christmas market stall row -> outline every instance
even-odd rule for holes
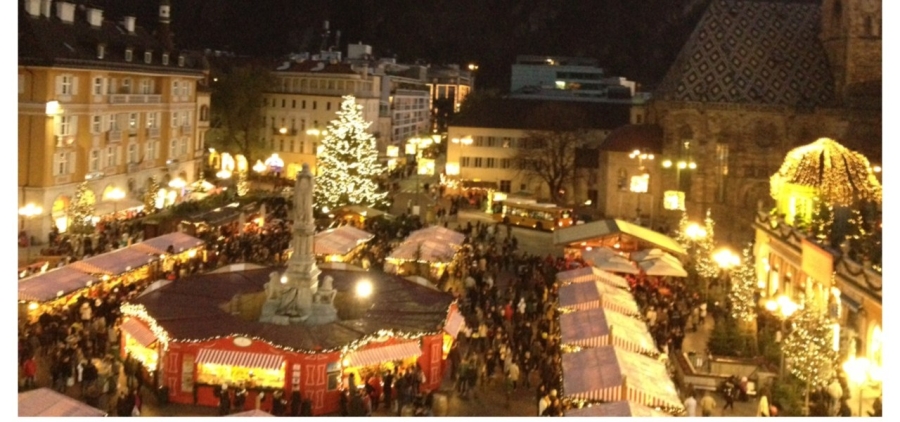
[[[428,266],[428,273],[432,279],[436,280],[440,278],[447,269],[465,239],[464,234],[439,226],[432,226],[413,232],[385,258],[385,272],[403,275],[411,274],[420,275],[417,265],[423,264]]]
[[[286,278],[295,276],[289,264],[288,270],[267,268],[198,275],[182,283],[171,283],[147,293],[123,305],[123,355],[129,355],[142,362],[151,382],[167,392],[169,401],[210,406],[218,405],[217,393],[224,389],[248,389],[246,409],[251,409],[258,394],[282,390],[287,397],[295,391],[312,401],[313,414],[320,415],[338,411],[341,390],[348,388],[351,373],[357,387],[363,387],[367,376],[398,368],[402,371],[420,366],[426,380],[421,387],[423,391],[437,390],[443,377],[447,352],[463,322],[452,296],[394,276],[377,272],[319,269],[313,264],[310,271],[318,282],[310,306],[337,310],[333,318],[310,324],[301,310],[294,314],[282,310],[304,295],[303,289],[277,291],[291,285]]]
[[[176,232],[143,241],[114,251],[98,255],[43,273],[19,280],[18,287],[19,313],[21,319],[34,320],[49,309],[56,309],[70,306],[78,301],[80,297],[97,298],[105,298],[116,288],[154,280],[172,269],[177,261],[182,263],[204,252],[204,241],[182,233]]]

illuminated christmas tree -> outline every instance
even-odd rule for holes
[[[731,309],[731,316],[739,321],[750,322],[756,319],[756,307],[755,293],[757,289],[757,281],[754,257],[751,251],[751,246],[743,249],[741,265],[732,268],[730,272],[730,288],[728,293],[728,297]]]
[[[810,387],[817,387],[830,380],[838,363],[838,352],[834,350],[833,329],[833,323],[826,315],[811,307],[798,311],[790,321],[792,327],[789,334],[785,337],[782,348],[786,360],[790,362],[791,373],[807,384],[807,400]]]
[[[680,219],[678,225],[678,229],[676,235],[676,241],[687,251],[690,247],[692,242],[686,233],[689,222],[686,211],[682,211]]]
[[[812,237],[813,235],[820,244],[831,246],[831,241],[834,219],[834,210],[833,206],[820,198],[817,198],[815,202],[815,208],[810,221],[810,226]]]
[[[160,186],[158,182],[155,177],[151,177],[149,185],[146,190],[143,197],[144,208],[144,212],[149,214],[154,212],[157,210],[156,205],[156,200],[160,190]]]
[[[371,123],[364,120],[361,111],[363,106],[357,105],[353,96],[344,96],[340,109],[337,113],[338,118],[330,122],[321,144],[322,150],[318,157],[318,167],[321,173],[316,179],[316,206],[334,208],[350,204],[372,206],[383,205],[386,201],[387,192],[380,192],[376,179],[385,172],[378,162],[378,155],[375,137],[365,131]]]
[[[704,278],[711,278],[716,277],[719,273],[720,269],[712,257],[715,246],[714,235],[714,227],[715,223],[711,217],[711,210],[707,210],[704,222],[705,236],[700,237],[697,241],[695,256],[698,275]]]
[[[249,187],[247,171],[241,170],[243,171],[238,171],[238,175],[236,185],[236,191],[238,196],[242,197],[246,195],[249,191]]]
[[[90,197],[86,181],[78,185],[74,198],[67,210],[67,216],[69,220],[68,232],[75,234],[92,234],[94,226],[92,220],[94,212],[94,202]]]

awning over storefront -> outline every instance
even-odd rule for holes
[[[107,412],[101,410],[93,407],[48,388],[40,388],[18,394],[18,417],[56,417],[63,416],[86,417],[100,417],[107,416]]]
[[[284,360],[282,356],[271,354],[211,349],[201,349],[196,360],[197,363],[202,363],[251,368],[258,368],[272,370],[281,370]]]
[[[464,318],[459,311],[454,309],[450,313],[447,322],[444,327],[444,331],[455,339],[457,337],[458,333],[465,323]]]
[[[563,377],[563,397],[584,400],[612,402],[626,400],[653,407],[671,408],[675,413],[682,413],[684,409],[675,387],[668,374],[664,364],[651,358],[610,346],[605,346],[599,348],[587,349],[574,353],[566,353],[562,355]]]
[[[561,343],[571,345],[585,347],[599,347],[609,345],[614,345],[636,353],[643,353],[658,354],[655,343],[644,322],[635,319],[619,313],[599,308],[561,314],[559,318]]]
[[[571,417],[671,417],[672,415],[641,404],[628,401],[617,401],[617,402],[597,404],[579,409],[573,409],[566,412],[564,416]]]
[[[19,280],[18,285],[18,299],[28,301],[45,302],[78,290],[87,287],[87,283],[96,281],[96,277],[68,266],[67,266]]]
[[[413,261],[433,263],[447,263],[451,262],[456,252],[456,247],[447,243],[433,240],[421,239],[411,241],[405,241],[388,255],[386,260],[407,261]]]
[[[560,246],[569,246],[577,243],[597,240],[624,235],[646,244],[652,245],[677,255],[685,255],[686,251],[673,239],[668,236],[632,223],[616,219],[607,219],[568,227],[553,231],[554,244]]]
[[[630,287],[628,283],[624,278],[597,268],[591,267],[584,267],[557,273],[557,278],[561,284],[573,283],[590,282],[600,281],[622,289],[629,289]]]
[[[417,342],[408,342],[397,344],[352,352],[346,356],[344,362],[346,367],[351,367],[366,366],[404,359],[411,357],[417,357],[422,354],[421,350]]]
[[[316,255],[345,255],[361,244],[369,241],[375,237],[372,234],[348,225],[345,225],[340,227],[320,232],[315,235],[314,248]]]
[[[149,254],[160,254],[167,253],[168,246],[172,246],[175,252],[178,253],[203,245],[204,241],[195,237],[186,234],[181,232],[174,232],[143,241],[132,246]]]
[[[139,268],[159,259],[159,255],[153,255],[139,250],[133,247],[128,247],[111,252],[95,256],[82,261],[78,261],[70,264],[72,267],[85,272],[95,274],[119,275],[131,270]]]
[[[580,310],[591,309],[600,307],[634,317],[640,317],[640,311],[633,297],[627,292],[602,282],[592,283],[575,283],[563,285],[559,288],[559,307],[563,309]]]
[[[125,332],[139,343],[145,347],[148,347],[158,340],[157,336],[139,320],[132,318],[127,318],[120,326],[121,330]]]

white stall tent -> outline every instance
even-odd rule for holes
[[[639,308],[632,295],[626,291],[598,281],[593,283],[574,283],[563,285],[559,288],[558,298],[560,309],[568,311],[598,308],[609,309],[633,317],[640,318],[641,314]]]
[[[643,261],[639,265],[645,274],[649,276],[687,277],[687,273],[684,268],[665,259],[656,259]]]
[[[41,388],[33,390],[19,393],[18,408],[18,417],[32,417],[36,416],[45,417],[76,416],[74,417],[98,417],[107,416],[107,412],[101,410],[93,407],[48,388]]]
[[[314,249],[316,255],[337,255],[342,256],[348,254],[358,246],[373,239],[374,235],[349,225],[345,225],[337,228],[325,230],[316,234],[314,241]]]
[[[569,313],[560,314],[559,319],[561,339],[561,344],[585,347],[600,347],[610,345],[614,345],[635,353],[659,354],[655,343],[644,322],[617,312],[599,308],[581,310]]]
[[[628,401],[618,401],[616,402],[596,404],[587,407],[572,409],[566,412],[564,416],[571,417],[671,417],[672,415],[648,406]]]
[[[630,287],[627,281],[622,277],[600,269],[592,267],[584,267],[557,273],[557,278],[561,284],[588,282],[593,282],[600,281],[619,288],[628,290]]]
[[[684,407],[663,363],[645,356],[627,351],[611,346],[605,346],[598,348],[584,349],[578,352],[562,354],[563,397],[579,400],[612,402],[626,400],[652,407],[664,408],[668,413],[679,414],[684,412]]]

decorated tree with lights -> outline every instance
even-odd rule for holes
[[[687,216],[687,211],[682,211],[681,214],[678,225],[678,229],[676,235],[676,241],[686,250],[690,249],[692,241],[687,234],[687,228],[690,224]]]
[[[706,279],[715,278],[719,273],[720,269],[712,257],[715,246],[714,233],[714,227],[715,223],[711,216],[711,210],[707,209],[706,216],[704,222],[705,236],[700,237],[697,241],[695,257],[698,275]]]
[[[810,220],[810,233],[820,244],[827,245],[831,245],[832,239],[832,232],[835,216],[833,206],[820,198],[815,199],[814,211]]]
[[[249,188],[248,175],[246,170],[238,171],[237,177],[236,188],[237,195],[241,197],[245,196],[249,192]]]
[[[156,205],[156,200],[158,196],[160,189],[160,185],[155,177],[151,177],[149,184],[143,196],[144,212],[149,214],[157,210]]]
[[[317,187],[315,191],[316,203],[318,207],[334,208],[350,204],[359,205],[376,206],[385,204],[387,192],[380,192],[376,180],[384,171],[377,159],[378,155],[375,138],[365,130],[372,124],[364,120],[361,113],[362,105],[357,105],[353,96],[344,96],[340,109],[337,113],[338,118],[330,122],[321,144],[322,150],[318,157],[318,166],[321,172],[316,179]]]
[[[792,327],[790,332],[785,338],[781,349],[786,359],[790,362],[791,373],[807,384],[806,395],[806,401],[808,406],[810,387],[817,387],[830,380],[838,364],[838,352],[834,350],[833,327],[833,322],[824,314],[812,307],[807,307],[796,314],[790,321]]]
[[[757,301],[755,295],[757,287],[757,280],[754,257],[752,253],[752,244],[742,251],[741,265],[732,267],[729,274],[730,282],[728,293],[728,301],[731,317],[736,321],[741,333],[748,338],[747,345],[751,356],[757,355],[758,344],[756,339],[757,329]]]
[[[92,217],[94,213],[94,202],[91,197],[86,180],[78,185],[74,198],[67,210],[67,216],[69,220],[68,232],[73,234],[86,235],[92,233],[94,226],[92,221]]]

